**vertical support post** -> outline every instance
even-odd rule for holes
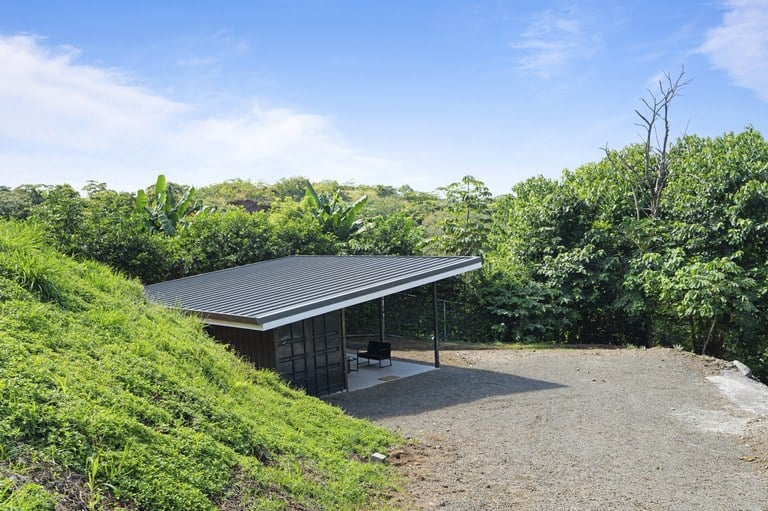
[[[380,341],[385,343],[385,308],[384,297],[381,297],[379,302],[380,324]]]
[[[349,366],[350,362],[348,358],[347,345],[346,318],[346,309],[342,308],[340,313],[341,329],[341,352],[343,364],[344,382],[344,390],[349,391]]]
[[[448,340],[447,331],[447,301],[443,299],[443,330],[444,334],[442,339],[443,341],[447,341]]]
[[[433,282],[433,307],[434,329],[434,345],[435,367],[438,368],[440,367],[439,356],[439,318],[438,305],[437,282]]]

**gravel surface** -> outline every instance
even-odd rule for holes
[[[728,363],[667,349],[635,350],[480,350],[442,352],[442,369],[363,390],[331,396],[328,401],[359,417],[365,417],[416,442],[389,454],[389,460],[408,476],[408,494],[400,504],[404,509],[489,510],[527,509],[630,510],[768,510],[768,419],[759,405],[768,402],[768,387],[755,384],[749,407],[728,397],[723,377],[736,384],[745,377]],[[405,360],[431,360],[428,352],[406,351],[395,354]]]

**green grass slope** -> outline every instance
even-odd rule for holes
[[[98,263],[76,262],[46,247],[38,231],[23,224],[0,222],[0,509],[144,509],[148,510],[269,509],[365,509],[386,507],[387,496],[393,492],[393,475],[388,466],[366,462],[372,451],[384,451],[398,438],[366,422],[348,417],[337,409],[285,386],[273,373],[256,370],[204,335],[198,321],[147,302],[140,284],[126,280]]]

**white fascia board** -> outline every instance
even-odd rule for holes
[[[237,328],[241,329],[262,331],[267,330],[262,325],[254,323],[245,323],[241,322],[218,319],[213,319],[205,316],[201,316],[202,321],[207,325],[225,326]]]
[[[260,329],[268,330],[298,321],[306,319],[351,306],[418,287],[478,269],[482,268],[482,260],[479,259],[475,264],[469,265],[442,273],[407,282],[396,286],[390,287],[348,299],[334,302],[325,306],[313,309],[265,322]]]
[[[459,275],[482,267],[482,262],[480,258],[476,263],[408,282],[344,300],[334,302],[325,306],[278,318],[271,321],[267,321],[262,324],[239,322],[235,321],[202,317],[206,324],[232,327],[251,330],[265,331],[341,309],[387,296]]]

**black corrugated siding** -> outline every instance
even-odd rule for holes
[[[257,331],[225,326],[212,325],[206,326],[206,331],[218,340],[229,344],[241,355],[258,367],[276,370],[284,379],[296,387],[303,388],[311,395],[322,396],[343,390],[346,385],[343,340],[343,319],[341,311],[335,311],[308,319],[279,327],[269,331]]]
[[[229,344],[241,355],[258,367],[273,369],[277,369],[275,334],[271,331],[266,332],[261,331],[242,329],[233,327],[214,325],[208,325],[205,329],[207,333],[222,342]]]

